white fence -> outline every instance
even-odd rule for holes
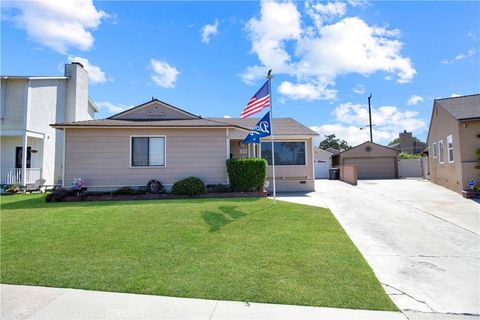
[[[22,168],[0,168],[0,184],[15,184],[13,183],[22,184]],[[41,179],[41,168],[26,168],[26,183],[34,183],[36,180]]]
[[[421,158],[417,159],[399,159],[398,164],[399,177],[401,178],[412,177],[423,177],[423,160],[424,159]]]

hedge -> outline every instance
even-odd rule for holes
[[[256,191],[263,191],[264,186],[267,175],[267,162],[265,159],[255,158],[246,158],[242,159],[230,159],[226,162],[229,180],[231,186],[233,191],[249,192]]]
[[[196,177],[189,177],[175,182],[172,188],[172,194],[194,196],[192,195],[202,194],[207,192],[207,188],[202,180]]]

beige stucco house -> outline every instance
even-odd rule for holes
[[[176,181],[189,176],[197,176],[207,184],[227,184],[228,180],[225,160],[231,158],[260,156],[271,162],[271,144],[270,137],[263,139],[261,144],[255,146],[240,144],[258,120],[254,118],[243,119],[227,118],[205,118],[195,115],[156,99],[105,119],[57,123],[51,126],[64,131],[65,154],[64,179],[66,185],[76,177],[82,178],[87,187],[97,189],[112,189],[124,186],[145,186],[150,179],[157,179],[168,189]],[[290,118],[274,118],[273,122],[275,147],[276,179],[278,191],[314,191],[313,138],[317,133]],[[272,179],[272,168],[269,164],[268,179]]]
[[[65,71],[64,76],[1,76],[0,118],[1,128],[0,138],[1,156],[0,185],[17,183],[23,185],[34,182],[41,178],[45,179],[47,185],[53,184],[62,178],[63,162],[63,132],[56,130],[49,125],[54,122],[75,121],[93,119],[97,108],[88,96],[88,74],[81,64],[77,63],[65,64]]]
[[[451,190],[461,193],[462,190],[468,188],[467,184],[470,179],[474,179],[478,183],[480,183],[479,170],[474,168],[477,163],[475,152],[480,146],[480,94],[465,96],[440,99],[435,99],[433,107],[429,130],[427,141],[429,153],[429,175],[432,182],[443,186]]]

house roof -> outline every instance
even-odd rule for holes
[[[457,97],[453,97],[440,99],[435,99],[433,104],[442,108],[448,112],[451,116],[458,120],[480,119],[480,94],[470,95]]]
[[[108,128],[117,127],[139,127],[180,128],[234,128],[249,131],[254,127],[259,120],[258,118],[240,119],[242,118],[203,118],[171,105],[157,99],[152,100],[127,110],[104,119],[57,123],[50,125],[53,127],[58,128],[75,127],[79,128],[90,127],[104,127]],[[124,115],[147,106],[153,102],[158,102],[172,109],[185,114],[191,117],[186,119],[130,119],[124,117]],[[317,135],[317,133],[291,118],[272,118],[273,125],[274,135]]]
[[[400,152],[390,147],[384,146],[374,142],[366,141],[352,148],[341,152],[335,155],[335,156],[339,156],[344,154],[348,154],[350,152],[360,148],[363,146],[370,144],[371,145],[377,146],[384,149],[391,151],[393,153],[397,154]]]
[[[71,122],[67,122],[52,124],[51,126],[56,128],[73,127],[152,127],[171,128],[175,127],[184,128],[190,128],[209,127],[216,128],[218,127],[223,128],[232,127],[232,124],[224,123],[202,118],[173,120],[125,120],[111,119],[107,119],[90,120]],[[247,128],[240,128],[243,129]]]
[[[273,126],[273,131],[274,135],[319,135],[314,131],[295,120],[291,118],[272,118]],[[239,118],[205,118],[212,120],[220,122],[228,123],[233,125],[242,127],[250,130],[256,125],[259,120],[258,118],[247,118],[243,119]]]

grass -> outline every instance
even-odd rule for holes
[[[276,207],[269,199],[210,199],[66,203],[45,203],[42,195],[1,196],[1,283],[35,285],[199,298],[379,310],[397,310],[383,289],[366,262],[329,210],[277,201]]]

